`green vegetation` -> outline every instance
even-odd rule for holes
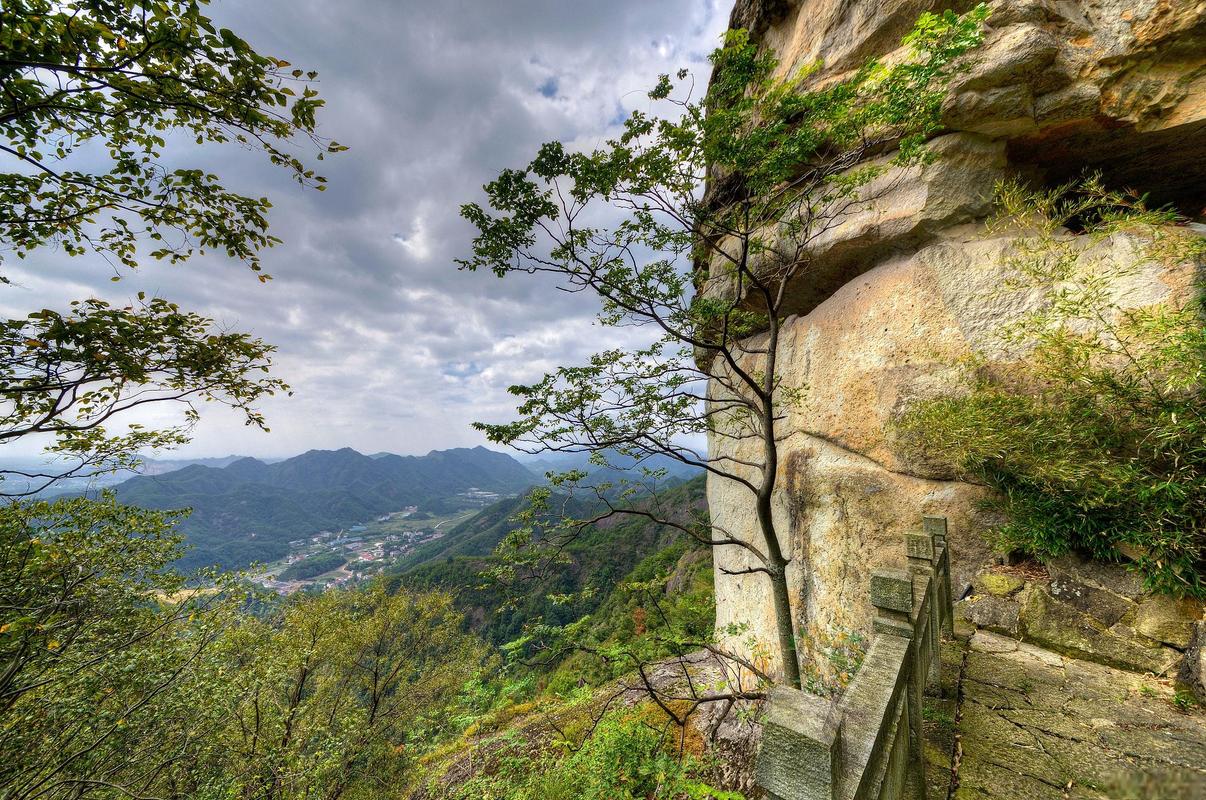
[[[158,770],[166,783],[198,766],[213,745],[202,734],[209,729],[205,715],[215,677],[203,655],[209,653],[236,610],[232,595],[191,590],[180,577],[164,570],[179,546],[170,533],[171,516],[119,506],[108,498],[95,502],[80,499],[0,506],[0,664],[0,795],[6,798],[118,796],[122,787],[145,787]]]
[[[169,569],[181,547],[166,513],[123,507],[110,497],[10,505],[0,511],[0,605],[22,611],[0,625],[0,655],[10,667],[0,688],[0,782],[9,797],[173,797],[401,797],[421,758],[462,736],[502,730],[534,708],[570,708],[631,667],[595,657],[607,649],[642,647],[645,658],[665,655],[654,636],[667,625],[706,640],[713,620],[708,552],[667,531],[650,538],[652,552],[631,573],[602,573],[602,554],[628,533],[601,528],[577,568],[590,577],[593,613],[565,625],[578,646],[542,663],[513,660],[505,671],[481,639],[464,631],[463,616],[448,594],[384,585],[251,603],[233,578],[212,575],[202,589]],[[561,785],[590,762],[597,795],[656,785],[675,796],[697,796],[697,762],[678,759],[672,735],[656,730],[656,715],[642,722],[608,717],[591,738],[579,727],[567,741],[580,753],[561,764],[561,745],[532,752],[526,779],[504,791],[497,775],[481,785],[522,797]],[[527,629],[546,624],[533,617]]]
[[[803,645],[809,657],[805,664],[805,687],[809,692],[822,696],[832,696],[840,693],[850,682],[860,667],[866,653],[867,639],[862,633],[845,629],[829,630],[813,627],[803,635]]]
[[[319,158],[345,148],[315,136],[316,113],[323,103],[311,85],[316,76],[256,50],[230,30],[218,27],[202,12],[206,0],[166,0],[162,2],[14,0],[0,7],[0,154],[10,165],[0,176],[0,249],[26,260],[50,246],[72,256],[98,256],[103,270],[137,268],[140,254],[178,264],[201,252],[218,252],[243,261],[264,281],[258,254],[279,241],[267,232],[269,200],[228,190],[216,174],[186,166],[181,147],[234,145],[259,151],[302,184],[322,189],[323,180],[297,156],[305,142]],[[240,411],[249,425],[265,427],[253,403],[286,387],[266,375],[274,348],[246,335],[222,330],[210,320],[141,294],[123,307],[92,299],[74,302],[68,311],[45,309],[0,323],[0,444],[33,434],[47,435],[61,460],[58,471],[22,476],[20,493],[50,485],[57,477],[130,467],[138,451],[186,442],[197,401],[222,401]],[[177,405],[183,412],[183,424],[156,430],[135,425],[117,434],[105,429],[114,417],[151,403]]]
[[[709,642],[714,618],[709,550],[671,533],[671,544],[646,557],[620,581],[593,583],[592,612],[561,627],[533,618],[524,627],[525,635],[503,647],[506,669],[501,678],[486,675],[467,685],[461,701],[463,734],[425,757],[426,777],[420,780],[430,798],[645,797],[740,798],[706,786],[711,766],[695,734],[684,751],[683,729],[651,702],[629,710],[607,711],[618,678],[630,677],[637,662],[682,654],[675,642]],[[443,770],[467,760],[478,765],[468,783],[441,784]],[[542,591],[541,583],[526,582],[514,587],[525,596]],[[583,599],[550,595],[547,608]],[[471,607],[467,612],[470,623],[483,617]]]
[[[1096,178],[1046,191],[1031,191],[1015,185],[1001,187],[1001,222],[1026,225],[1034,234],[1008,260],[1015,277],[1005,291],[1028,290],[1040,294],[1044,303],[1001,332],[1001,342],[1019,356],[1010,367],[992,369],[981,363],[967,363],[969,392],[919,403],[900,423],[906,441],[999,491],[996,504],[1009,520],[997,532],[999,547],[1048,559],[1076,549],[1108,562],[1129,558],[1149,589],[1185,596],[1206,597],[1206,419],[1202,384],[1206,370],[1206,333],[1200,294],[1193,302],[1132,307],[1111,288],[1147,264],[1194,263],[1206,253],[1206,240],[1179,226],[1175,212],[1147,209],[1139,197],[1106,189]]]
[[[280,573],[279,579],[285,581],[302,580],[315,577],[339,568],[347,564],[347,558],[337,553],[328,552],[317,554],[298,561],[288,567]]]
[[[459,266],[498,275],[544,273],[563,291],[592,293],[600,302],[599,322],[605,326],[643,326],[654,332],[649,347],[600,351],[584,365],[560,368],[529,385],[513,386],[519,418],[507,424],[477,424],[492,440],[538,452],[591,452],[596,467],[617,467],[609,453],[630,461],[667,456],[744,490],[759,523],[761,545],[726,535],[699,517],[639,504],[640,510],[710,546],[743,548],[753,564],[749,571],[770,582],[777,628],[776,666],[791,686],[802,686],[787,575],[789,552],[771,511],[779,489],[779,422],[801,393],[785,385],[775,363],[783,321],[793,312],[790,287],[809,272],[820,241],[852,214],[875,205],[869,184],[887,170],[925,162],[924,139],[938,127],[941,103],[958,57],[980,43],[987,7],[979,6],[967,14],[924,14],[906,39],[907,57],[889,63],[872,60],[842,80],[808,86],[819,63],[779,79],[774,55],[759,48],[743,30],[730,31],[711,59],[714,67],[707,95],[696,100],[686,71],[662,76],[648,97],[668,110],[664,117],[634,111],[619,137],[590,152],[577,152],[559,142],[546,143],[525,167],[505,170],[485,188],[486,202],[465,204],[461,213],[476,229],[472,255]],[[515,554],[545,547],[557,553],[576,535],[574,521],[566,520],[567,537],[511,535]],[[726,447],[704,453],[687,444],[722,429]],[[665,472],[641,468],[633,471],[647,481],[663,477]],[[581,485],[586,475],[575,469],[560,482]],[[603,497],[609,490],[596,482],[592,488]]]
[[[547,692],[568,697],[580,682],[595,687],[630,673],[637,664],[695,651],[712,642],[715,613],[711,559],[708,550],[683,538],[675,543],[646,557],[587,615],[560,629],[532,626],[530,631],[548,637],[538,650],[532,651],[533,639],[523,637],[509,644],[512,651],[522,656],[531,653],[539,663],[554,667],[547,678]]]
[[[694,757],[677,758],[673,753],[674,742],[667,740],[667,732],[635,714],[611,713],[603,718],[581,747],[566,755],[554,752],[532,752],[520,744],[512,744],[501,757],[497,773],[474,777],[447,796],[451,800],[640,800],[647,798],[712,798],[716,800],[741,800],[741,794],[714,789],[700,778],[706,767]]]
[[[1187,713],[1201,704],[1192,692],[1185,690],[1176,690],[1173,695],[1171,702],[1176,709],[1182,712]]]
[[[234,581],[215,576],[199,589],[168,568],[181,546],[163,513],[77,498],[49,503],[15,504],[0,508],[0,606],[6,610],[0,637],[0,795],[7,799],[153,796],[171,798],[389,797],[381,782],[401,781],[417,754],[439,738],[463,685],[477,675],[486,651],[478,640],[461,632],[460,617],[446,595],[370,589],[299,596],[253,615]]]
[[[688,546],[682,533],[645,518],[613,519],[612,524],[586,527],[562,552],[564,558],[556,565],[548,564],[516,581],[485,580],[482,576],[507,565],[506,556],[493,552],[521,523],[513,517],[525,506],[522,497],[497,504],[453,529],[443,538],[416,549],[396,570],[407,585],[455,591],[458,604],[474,622],[474,630],[498,646],[523,635],[525,627],[536,623],[562,627],[595,612],[647,557],[679,558]],[[705,481],[701,477],[659,494],[661,503],[702,508]],[[587,513],[581,502],[573,504],[575,514]]]
[[[463,684],[477,674],[485,651],[477,640],[460,632],[460,617],[445,594],[400,592],[388,593],[380,585],[357,591],[333,591],[297,598],[265,621],[244,615],[223,640],[219,656],[227,666],[218,742],[224,745],[214,766],[216,774],[198,796],[276,798],[397,797],[415,757],[435,739]]]

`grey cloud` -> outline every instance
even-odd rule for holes
[[[159,294],[279,345],[278,374],[294,386],[295,395],[264,404],[274,433],[257,436],[223,410],[205,414],[189,453],[283,455],[317,446],[412,452],[481,442],[469,422],[504,418],[513,406],[505,387],[636,334],[592,328],[594,306],[588,298],[553,292],[546,282],[459,272],[452,261],[467,252],[472,232],[458,215],[459,204],[479,199],[480,187],[502,168],[523,164],[542,141],[561,139],[589,147],[614,131],[623,110],[644,106],[642,92],[662,73],[685,66],[706,77],[706,55],[717,42],[730,6],[717,0],[620,0],[610,3],[527,0],[426,1],[215,0],[210,12],[219,23],[239,31],[263,51],[320,73],[322,132],[352,149],[320,164],[331,188],[322,193],[303,190],[255,154],[231,149],[177,150],[179,161],[218,172],[239,190],[273,198],[272,231],[286,242],[265,257],[265,268],[276,280],[261,286],[244,266],[208,256],[182,268],[151,264],[111,285],[109,272],[90,261],[51,254],[17,272],[27,287],[0,292],[0,309],[12,314],[63,303],[86,292],[122,300],[141,290]]]

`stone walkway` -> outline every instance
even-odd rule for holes
[[[1177,708],[1172,689],[1151,678],[1069,658],[1001,636],[978,630],[967,642],[951,642],[943,652],[943,687],[927,701],[925,711],[929,800],[1206,800],[1206,710]]]

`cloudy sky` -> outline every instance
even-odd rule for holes
[[[320,72],[320,91],[327,103],[320,130],[351,149],[322,165],[331,187],[324,193],[302,190],[264,160],[234,149],[183,152],[178,160],[220,173],[232,189],[273,199],[272,231],[286,242],[266,254],[265,268],[276,279],[262,286],[245,266],[211,258],[175,267],[152,263],[117,283],[95,261],[55,257],[8,267],[18,284],[0,293],[0,313],[17,314],[91,295],[123,301],[140,291],[164,296],[235,329],[249,331],[279,346],[276,374],[292,384],[295,395],[263,404],[273,431],[267,435],[245,428],[232,413],[208,411],[183,455],[291,455],[314,447],[409,453],[484,443],[469,422],[505,419],[511,407],[505,387],[608,346],[616,333],[592,326],[594,306],[530,280],[457,272],[452,259],[467,254],[472,232],[459,218],[458,205],[480,198],[480,186],[503,168],[525,164],[540,143],[554,138],[588,148],[615,132],[628,110],[649,107],[644,93],[661,73],[686,67],[706,81],[706,54],[717,44],[731,7],[730,0],[339,0],[214,0],[210,16],[241,34],[261,51]]]

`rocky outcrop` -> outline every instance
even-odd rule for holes
[[[1189,652],[1196,626],[1206,610],[1203,601],[1147,596],[1133,574],[1109,565],[1066,555],[1042,568],[996,567],[985,569],[974,577],[970,594],[957,604],[957,616],[975,627],[1021,639],[1069,656],[1091,660],[1117,668],[1170,677],[1195,656]]]
[[[913,400],[959,390],[964,379],[959,360],[971,353],[990,362],[1018,357],[1005,351],[994,333],[1037,303],[1029,292],[1005,290],[1003,258],[1025,233],[986,227],[995,181],[1016,176],[1052,184],[1089,169],[1101,169],[1108,184],[1136,188],[1197,216],[1206,182],[1206,3],[1195,0],[1068,0],[996,2],[985,45],[974,53],[943,107],[946,130],[930,144],[938,158],[923,168],[883,175],[872,188],[875,205],[848,217],[816,243],[810,266],[790,288],[790,311],[778,357],[785,381],[804,395],[789,411],[778,465],[784,478],[774,511],[781,530],[787,530],[798,625],[865,629],[871,615],[865,589],[872,568],[904,565],[896,543],[927,514],[948,516],[956,597],[968,591],[977,572],[993,558],[985,534],[1000,522],[982,508],[985,488],[963,482],[897,445],[890,424]],[[971,6],[911,0],[743,1],[735,11],[734,22],[748,25],[781,58],[783,73],[821,58],[825,66],[811,80],[832,81],[872,56],[887,54],[922,11]],[[776,641],[768,588],[760,575],[729,574],[753,566],[738,548],[721,548],[716,555],[717,624],[720,631],[735,623],[747,627],[732,643],[753,652]],[[1129,623],[1108,602],[1086,611],[1083,597],[1066,597],[1053,588],[1038,600],[1056,610],[1092,617],[1109,636],[1132,642],[1118,624],[1159,645],[1149,667],[1167,669],[1158,649],[1184,650],[1181,627],[1171,636],[1163,614],[1127,596]],[[1152,263],[1116,281],[1112,290],[1121,305],[1135,307],[1183,299],[1196,283],[1195,266]],[[714,477],[707,488],[712,518],[729,533],[758,538],[747,492]],[[1121,235],[1082,255],[1089,264],[1133,258],[1133,243]],[[1001,602],[977,612],[1029,625],[1016,598],[991,595]],[[742,445],[714,436],[711,452],[742,455]],[[729,293],[719,277],[706,291]]]
[[[1006,140],[1012,161],[1068,175],[1093,165],[1140,189],[1155,191],[1162,200],[1198,199],[1206,169],[1200,156],[1206,146],[1206,5],[1197,0],[1000,0],[990,5],[989,34],[984,45],[971,56],[946,105],[944,122],[951,128]],[[770,0],[743,0],[734,11],[733,23],[748,26],[780,57],[782,75],[819,60],[825,65],[813,80],[832,81],[875,56],[888,56],[922,12],[951,8],[963,12],[975,3],[926,0]]]
[[[1201,705],[1206,707],[1206,620],[1193,623],[1191,639],[1181,666],[1176,677],[1176,684],[1181,691],[1189,693]]]
[[[1093,663],[1060,656],[1029,644],[979,631],[970,638],[960,671],[959,709],[956,714],[960,759],[948,794],[938,791],[936,796],[964,800],[1065,800],[1069,798],[1128,800],[1198,800],[1206,783],[1206,711],[1176,707],[1171,689],[1154,680]]]

